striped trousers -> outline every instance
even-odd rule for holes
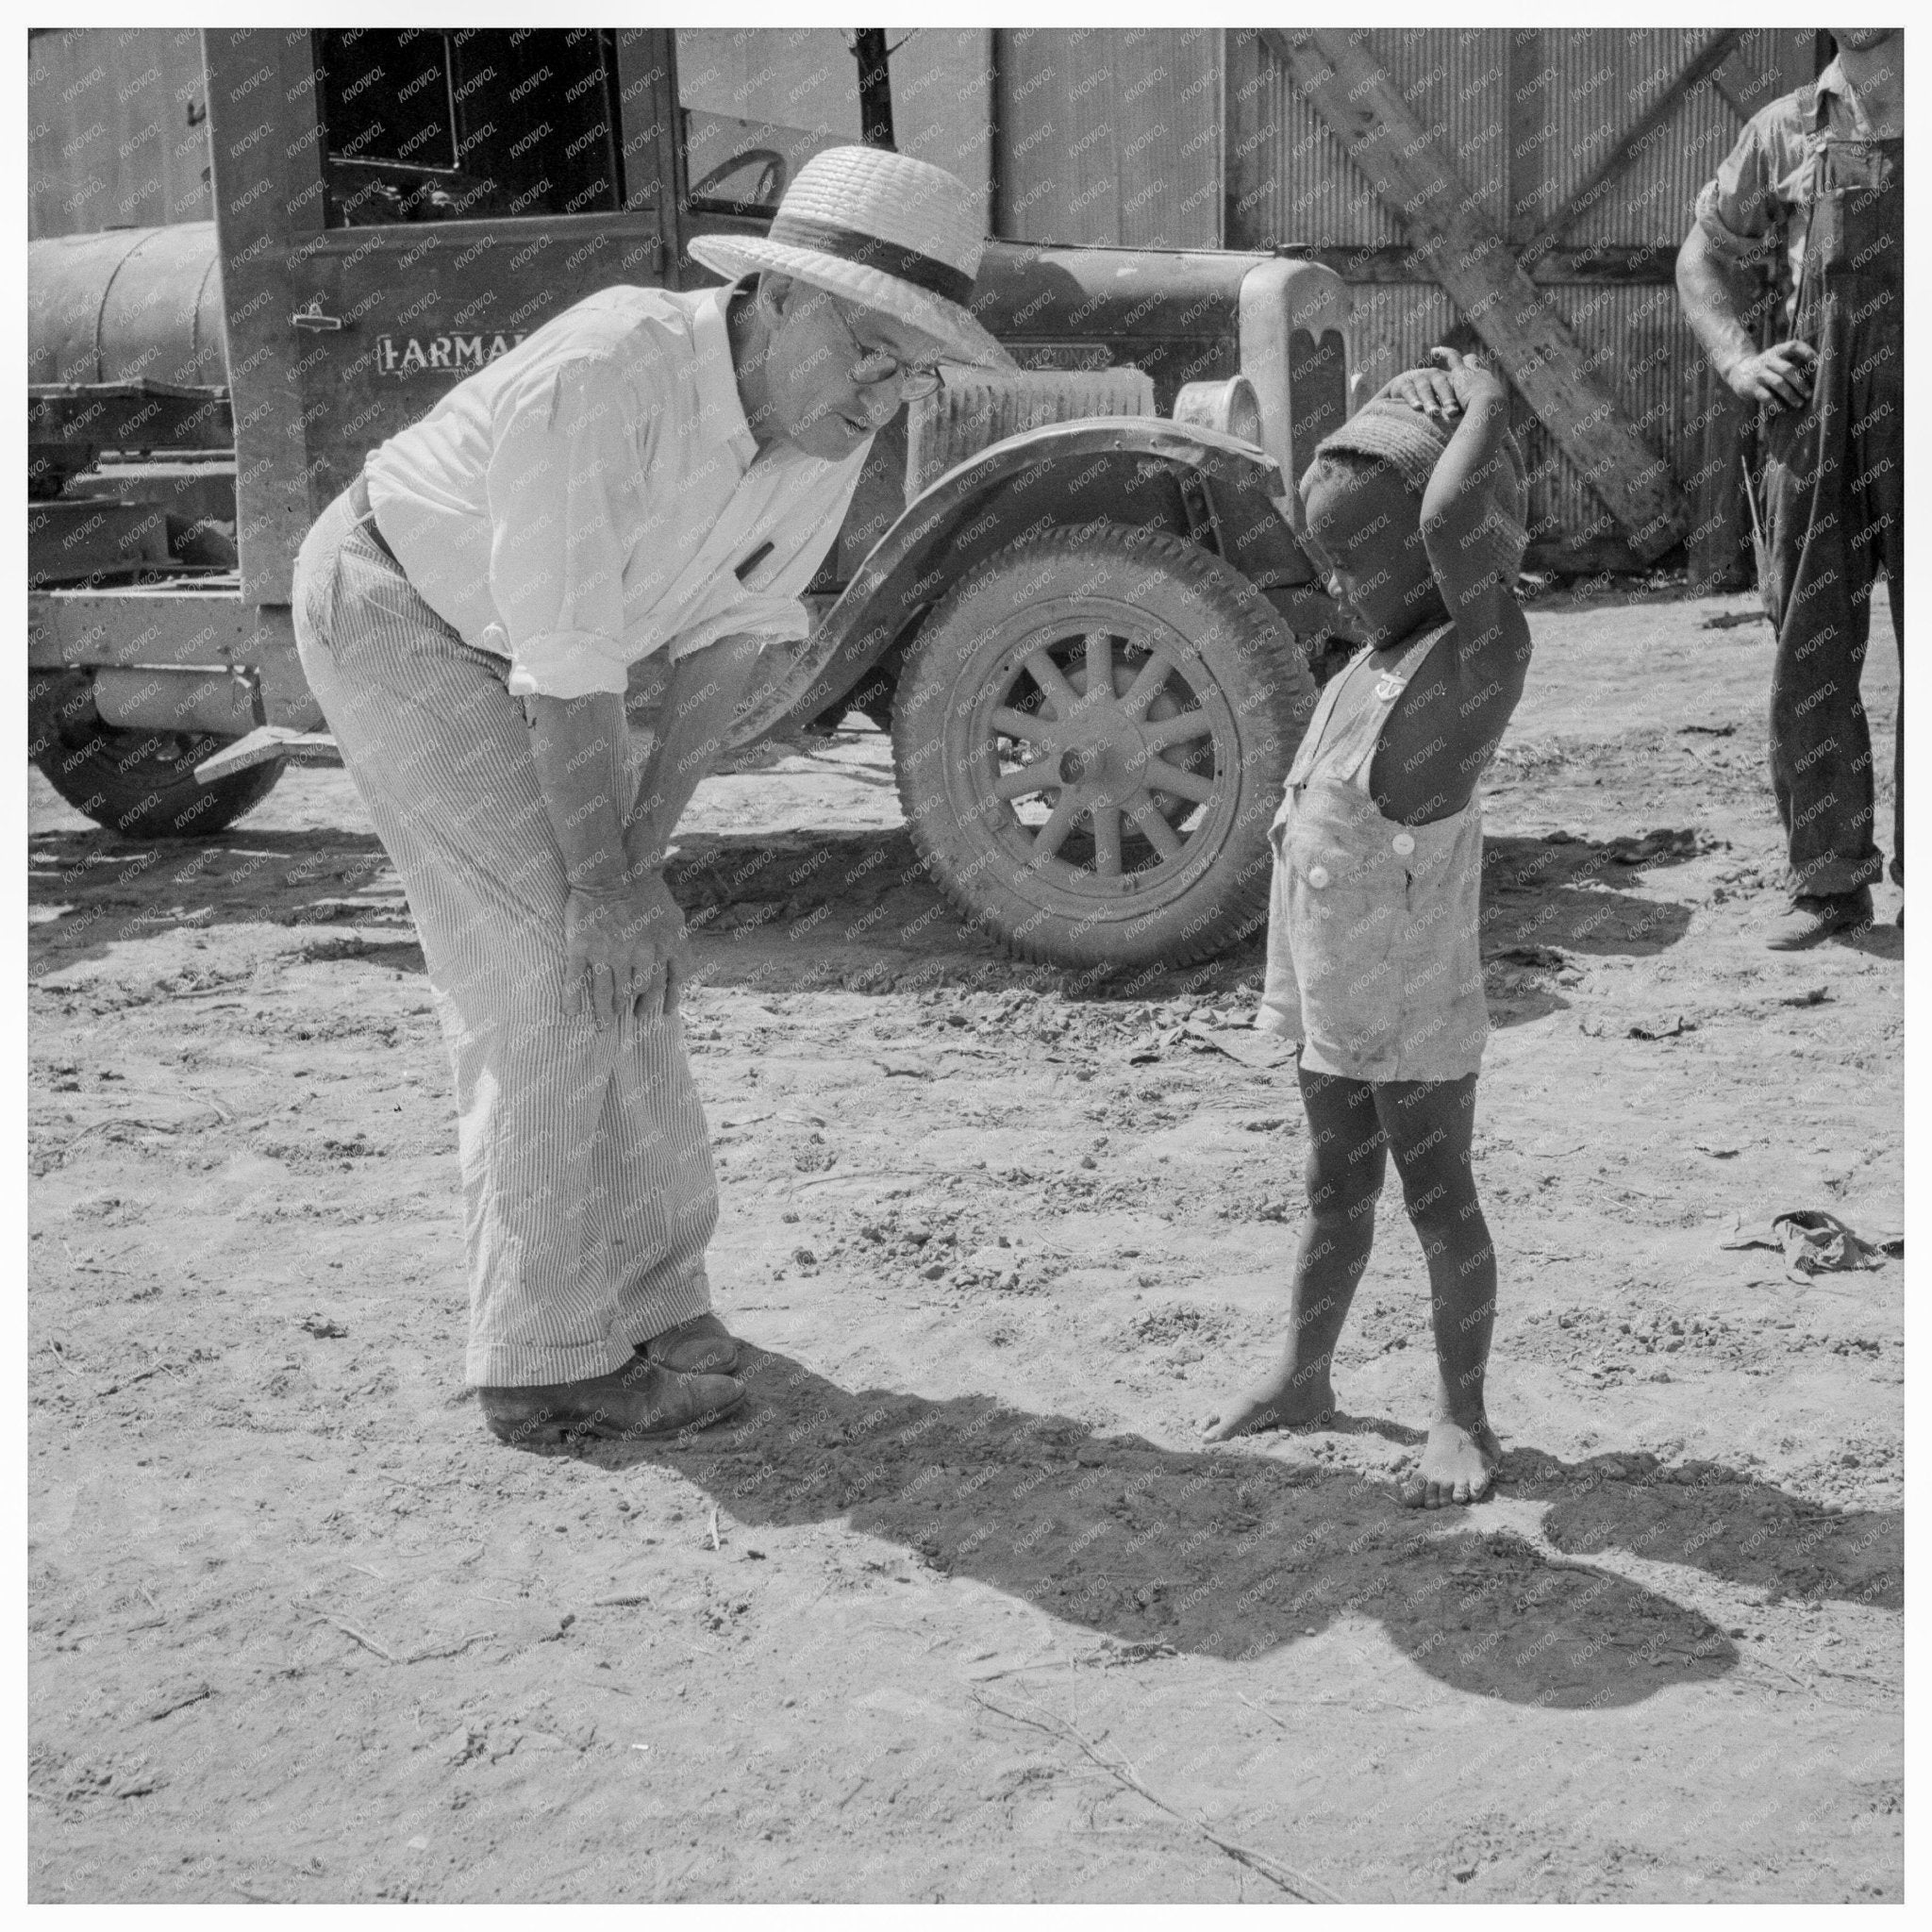
[[[401,878],[423,945],[432,993],[454,1071],[471,1307],[465,1378],[477,1386],[534,1386],[591,1378],[624,1365],[638,1343],[710,1307],[704,1257],[719,1209],[714,1172],[677,1017],[641,1024],[629,1011],[610,1029],[564,1012],[564,865],[539,787],[521,703],[506,691],[507,660],[470,647],[426,606],[339,497],[311,528],[296,562],[292,611],[300,658],[375,830]]]

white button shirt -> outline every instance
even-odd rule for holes
[[[662,648],[676,658],[738,632],[792,641],[808,635],[808,616],[799,597],[836,538],[871,443],[834,462],[782,443],[760,453],[743,416],[731,358],[722,288],[685,292],[619,285],[584,298],[451,391],[422,420],[387,441],[365,464],[371,505],[385,539],[420,596],[470,644],[509,658],[508,691],[561,697],[626,690],[628,666]]]

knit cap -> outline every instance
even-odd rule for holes
[[[1446,425],[1391,394],[1387,386],[1316,446],[1316,460],[1330,453],[1350,453],[1387,461],[1419,496],[1425,491],[1430,475],[1451,441],[1454,425]],[[1506,431],[1499,451],[1501,472],[1491,483],[1493,500],[1473,549],[1479,560],[1496,569],[1505,584],[1512,587],[1527,543],[1527,493],[1524,458],[1512,434]]]

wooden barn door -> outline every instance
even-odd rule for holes
[[[1744,413],[1709,374],[1675,302],[1674,263],[1699,186],[1712,175],[1752,111],[1813,74],[1815,39],[1808,30],[1530,29],[1473,30],[1259,30],[1228,34],[1226,233],[1228,246],[1300,246],[1357,283],[1357,363],[1371,389],[1445,338],[1482,349],[1513,385],[1516,426],[1532,472],[1532,562],[1586,570],[1639,568],[1685,548],[1695,582],[1728,583],[1740,577],[1738,462]]]

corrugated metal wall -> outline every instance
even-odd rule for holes
[[[206,108],[199,31],[192,28],[78,28],[31,32],[28,42],[28,234],[33,238],[211,219]]]
[[[1705,449],[1696,423],[1707,404],[1711,377],[1677,301],[1667,254],[1657,283],[1621,286],[1551,285],[1550,298],[1650,446],[1668,456],[1681,483],[1692,478]],[[1537,69],[1555,69],[1555,83],[1544,90],[1547,165],[1533,208],[1532,229],[1588,181],[1626,128],[1653,105],[1706,42],[1709,29],[1540,31],[1531,56]],[[1565,235],[1572,244],[1658,244],[1673,252],[1691,223],[1697,192],[1716,172],[1741,130],[1742,120],[1717,87],[1708,85],[1690,92],[1610,192],[1579,214]],[[1545,540],[1612,535],[1603,507],[1538,421],[1519,406],[1516,429],[1536,477],[1533,517]],[[1754,106],[1809,77],[1811,34],[1750,34],[1729,70],[1777,77]]]
[[[999,29],[993,36],[994,233],[1013,240],[1171,248],[1221,246],[1221,29]]]
[[[1403,229],[1256,32],[1237,29],[1226,35],[1231,200],[1229,246],[1302,241],[1325,246],[1396,245],[1404,241]],[[1439,144],[1493,221],[1503,221],[1507,118],[1502,111],[1508,35],[1501,30],[1387,29],[1367,33],[1364,45],[1395,80],[1410,110],[1436,133]]]
[[[1545,214],[1581,186],[1617,143],[1619,133],[1654,105],[1708,39],[1708,29],[1624,30],[1539,33],[1533,59],[1554,71],[1554,82],[1541,92],[1549,130],[1542,210]],[[1697,191],[1715,172],[1735,141],[1740,125],[1715,87],[1706,86],[1678,105],[1660,135],[1625,171],[1613,191],[1577,217],[1568,232],[1577,242],[1675,242],[1681,240]]]

